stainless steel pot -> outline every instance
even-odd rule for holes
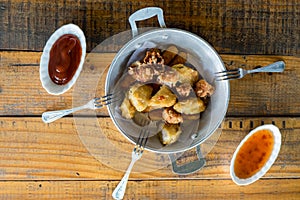
[[[132,30],[133,39],[123,46],[113,59],[106,78],[105,90],[107,94],[114,92],[118,81],[127,68],[127,63],[132,54],[147,42],[154,44],[161,48],[171,45],[175,45],[179,48],[184,50],[188,55],[188,62],[193,65],[204,79],[215,87],[215,92],[211,97],[206,110],[201,115],[201,119],[192,125],[193,129],[189,129],[189,133],[182,132],[184,138],[178,142],[167,146],[163,146],[157,137],[151,137],[148,142],[145,149],[154,152],[168,154],[172,162],[174,172],[178,174],[184,174],[191,173],[203,167],[205,161],[201,153],[199,145],[206,141],[217,129],[223,121],[227,110],[230,94],[229,85],[229,81],[215,81],[215,72],[221,71],[225,70],[224,64],[215,50],[204,40],[198,36],[187,31],[166,27],[163,17],[163,11],[159,8],[152,7],[139,10],[130,16],[129,20]],[[117,116],[116,109],[118,105],[112,104],[108,106],[109,114],[119,131],[132,143],[136,143],[136,136],[131,134],[140,132],[137,127],[127,121],[120,120]],[[192,163],[189,163],[181,167],[177,167],[175,153],[186,151],[195,147],[199,160]],[[136,21],[144,20],[152,17],[157,16],[161,28],[157,28],[138,35],[138,30],[136,26]]]

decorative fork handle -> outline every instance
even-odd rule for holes
[[[123,199],[127,185],[128,179],[131,172],[132,168],[134,164],[137,160],[136,159],[132,159],[130,164],[125,174],[115,189],[112,194],[112,197],[117,200]]]
[[[59,110],[55,111],[51,111],[45,112],[42,114],[42,118],[43,122],[48,123],[50,123],[67,115],[80,110],[88,108],[87,107],[87,105],[82,105],[84,106],[75,107],[71,109]]]
[[[273,63],[264,67],[259,68],[251,70],[247,70],[247,73],[265,72],[283,72],[285,67],[285,63],[283,61],[280,61]]]

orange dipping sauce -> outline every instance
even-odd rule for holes
[[[242,179],[250,178],[252,176],[260,170],[265,164],[269,158],[272,152],[274,144],[274,138],[272,132],[268,130],[259,130],[247,139],[247,140],[242,146],[238,152],[236,158],[234,162],[234,171],[236,176]]]
[[[79,66],[81,58],[82,52],[82,50],[81,45],[79,39],[74,35],[70,34],[66,34],[62,36],[53,44],[53,45],[50,51],[50,57],[48,67],[48,72],[50,77],[53,82],[59,85],[63,85],[67,83],[71,80]]]

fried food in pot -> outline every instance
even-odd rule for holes
[[[152,108],[158,109],[159,108],[170,107],[174,105],[176,103],[177,99],[176,95],[165,85],[163,85],[157,93],[151,98],[149,103],[148,106]]]
[[[180,113],[182,113],[188,115],[199,114],[199,113],[204,111],[206,107],[203,101],[199,98],[188,98],[190,99],[183,100],[178,102],[173,106],[174,110]]]
[[[214,87],[212,86],[203,79],[199,80],[195,85],[195,92],[198,97],[207,98],[205,97],[210,97],[214,92]]]
[[[162,130],[158,133],[160,140],[163,145],[169,145],[177,141],[179,137],[182,132],[181,128],[179,124],[166,124],[168,123],[164,124]]]
[[[147,108],[148,105],[150,100],[153,88],[151,86],[147,85],[135,84],[130,88],[128,93],[128,97],[131,103],[135,108],[136,110],[140,112]]]
[[[178,124],[183,122],[183,119],[181,114],[177,112],[171,107],[169,108],[165,108],[162,113],[162,119],[166,121],[167,123],[172,124]]]
[[[172,66],[172,69],[176,70],[179,74],[179,82],[184,83],[190,83],[188,84],[193,85],[199,78],[199,73],[195,70],[182,64],[179,64]]]
[[[128,97],[128,93],[126,93],[125,97],[120,107],[121,113],[122,116],[127,119],[132,119],[134,117],[136,110],[135,108],[131,103]]]

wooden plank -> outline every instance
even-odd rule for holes
[[[129,181],[127,187],[124,199],[201,199],[213,200],[218,199],[290,199],[294,200],[300,198],[299,179],[270,179],[266,180],[261,180],[251,185],[244,187],[237,186],[230,180],[185,180],[137,181]],[[0,198],[9,200],[16,199],[88,199],[112,199],[111,195],[118,182],[116,181],[20,181],[22,182],[14,181],[2,182],[1,180],[0,185],[1,189],[0,194]]]
[[[105,75],[105,70],[112,60],[115,54],[111,53],[100,54],[94,53],[88,54],[86,64],[80,77],[87,77],[76,83],[76,85],[63,95],[56,96],[50,95],[42,88],[39,78],[39,61],[41,53],[23,52],[12,52],[2,51],[0,54],[0,61],[1,72],[6,72],[0,74],[0,103],[1,107],[0,111],[0,115],[38,115],[47,110],[53,110],[64,109],[72,107],[74,97],[75,93],[78,95],[86,93],[86,90],[90,91],[91,98],[95,95],[103,95]],[[229,106],[227,116],[273,116],[277,115],[284,116],[299,116],[300,112],[300,101],[295,97],[300,96],[300,89],[297,84],[300,80],[300,58],[293,56],[266,56],[250,55],[246,56],[238,55],[227,55],[223,54],[222,58],[225,64],[228,69],[239,67],[246,69],[252,69],[258,66],[263,66],[279,60],[283,60],[287,63],[284,73],[262,74],[264,73],[248,75],[242,79],[231,81],[231,93]],[[107,115],[104,109],[97,114],[102,115]],[[86,88],[92,85],[96,88]],[[103,73],[102,79],[98,77]],[[265,89],[270,87],[270,91]],[[73,105],[78,105],[75,101]]]
[[[1,70],[6,73],[1,73],[0,88],[1,99],[0,103],[2,107],[1,112],[0,110],[1,115],[39,115],[44,111],[57,109],[58,110],[72,107],[73,103],[78,106],[73,100],[74,94],[74,88],[80,88],[80,90],[76,90],[76,94],[83,94],[82,90],[93,90],[85,87],[93,85],[97,88],[97,82],[100,88],[92,92],[88,98],[92,98],[96,96],[100,96],[104,94],[104,85],[105,75],[103,75],[103,80],[100,78],[101,74],[105,72],[112,59],[115,54],[110,54],[110,53],[98,55],[90,53],[87,57],[86,62],[80,75],[87,78],[81,81],[88,86],[84,87],[79,80],[71,89],[62,95],[54,96],[56,95],[49,95],[45,89],[41,85],[39,70],[39,62],[41,53],[23,52],[0,52]],[[103,109],[98,112],[99,115],[107,115],[106,109]]]
[[[12,0],[1,2],[0,47],[3,50],[24,50],[41,51],[46,42],[52,33],[63,24],[74,23],[83,29],[87,39],[87,46],[89,51],[102,41],[111,36],[130,29],[128,18],[135,10],[149,6],[157,6],[163,8],[166,23],[168,27],[183,29],[201,36],[210,43],[221,53],[255,54],[290,55],[299,55],[300,51],[299,44],[300,38],[299,34],[300,4],[296,1],[284,0],[280,1],[276,0],[265,1],[251,0],[240,1],[230,0],[204,0],[200,2],[191,0],[185,1],[175,1],[170,0],[154,2],[146,2],[126,0],[118,1],[86,0],[75,3],[71,1],[65,1],[47,2],[39,0]],[[139,23],[139,27],[157,27],[158,25],[156,18]]]
[[[131,153],[133,145],[126,140],[118,131],[109,118],[84,118],[74,121],[74,119],[69,117],[64,118],[50,124],[45,124],[38,118],[2,117],[0,120],[0,180],[80,180],[94,179],[103,180],[119,180],[122,176],[128,165],[131,159]],[[300,156],[298,152],[300,136],[300,118],[227,118],[223,124],[223,130],[221,135],[217,142],[210,152],[206,154],[206,166],[201,170],[196,173],[189,175],[181,176],[173,174],[168,157],[163,155],[145,152],[141,161],[136,163],[131,178],[138,180],[167,178],[182,179],[230,179],[229,172],[230,160],[238,144],[249,131],[262,123],[266,124],[272,122],[278,126],[282,133],[282,145],[280,153],[276,161],[264,178],[268,179],[279,178],[300,178]],[[190,150],[184,154],[182,159],[186,161],[195,160],[195,155],[194,150]],[[92,141],[88,142],[82,137],[86,134],[90,135]],[[108,148],[105,144],[107,138],[111,144]],[[104,156],[96,155],[100,152],[104,152]],[[97,152],[93,149],[96,144]],[[83,145],[88,143],[88,147]]]

